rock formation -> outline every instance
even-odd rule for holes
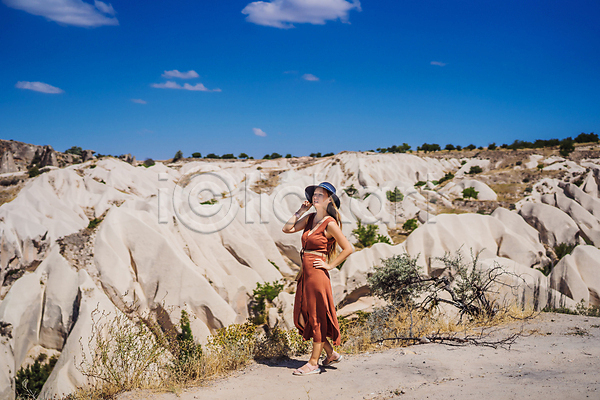
[[[418,217],[422,223],[403,243],[392,245],[380,243],[352,254],[341,269],[330,271],[336,303],[356,310],[371,305],[366,277],[382,259],[404,253],[417,258],[429,275],[441,272],[438,258],[461,249],[467,259],[477,253],[483,269],[499,264],[512,274],[506,277],[508,285],[519,287],[519,300],[538,308],[548,305],[600,304],[600,264],[600,203],[595,173],[600,169],[592,158],[570,165],[563,159],[528,156],[524,165],[515,166],[513,171],[540,174],[511,210],[499,206],[491,215],[443,213],[454,206],[452,198],[467,187],[476,187],[483,202],[500,198],[494,191],[494,165],[489,160],[446,158],[421,157],[411,154],[371,154],[343,152],[333,157],[265,160],[184,161],[172,168],[160,162],[149,168],[133,166],[133,156],[123,161],[109,156],[95,161],[55,168],[27,181],[15,199],[0,208],[0,399],[14,399],[14,374],[36,351],[60,352],[59,360],[42,393],[47,397],[69,393],[84,380],[76,366],[82,357],[79,338],[85,343],[92,333],[92,310],[133,318],[150,318],[168,332],[178,325],[182,309],[192,316],[192,332],[201,343],[218,328],[247,319],[248,303],[258,283],[291,280],[300,264],[300,234],[283,234],[281,228],[303,200],[305,186],[327,180],[337,187],[342,206],[342,232],[354,243],[353,231],[359,218],[363,224],[376,224],[380,234],[394,237],[407,219]],[[2,167],[10,164],[9,157],[20,170],[37,156],[40,164],[57,166],[57,153],[51,148],[1,141]],[[268,315],[268,324],[292,328],[293,294],[281,292]],[[444,184],[415,189],[417,181],[436,181],[449,171],[458,177]],[[577,246],[552,269],[555,245]],[[461,178],[473,165],[483,169],[477,180]],[[567,169],[539,172],[538,165],[567,165]],[[398,191],[403,194],[390,201],[390,193]],[[572,183],[582,177],[583,189]],[[552,270],[550,279],[539,272]]]

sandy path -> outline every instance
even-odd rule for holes
[[[558,314],[543,314],[535,320],[527,323],[524,331],[532,334],[521,338],[508,350],[472,346],[452,347],[436,344],[421,345],[362,355],[347,355],[343,362],[319,375],[296,377],[291,375],[293,369],[303,365],[306,358],[269,364],[254,364],[228,377],[212,382],[209,386],[189,389],[177,395],[142,392],[127,393],[119,396],[119,400],[145,399],[168,400],[175,399],[232,400],[255,399],[425,399],[475,399],[479,400],[502,399],[600,399],[600,318],[573,316]]]

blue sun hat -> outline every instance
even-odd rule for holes
[[[327,182],[323,182],[318,185],[313,185],[306,187],[305,191],[305,195],[308,201],[312,204],[312,199],[314,192],[317,187],[321,187],[327,191],[338,209],[340,208],[340,200],[336,194],[336,189],[331,183]]]

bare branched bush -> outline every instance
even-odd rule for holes
[[[479,253],[475,254],[471,253],[471,262],[465,262],[460,249],[453,255],[447,253],[442,257],[435,259],[442,262],[443,267],[437,271],[436,276],[427,276],[422,273],[423,268],[417,265],[417,257],[412,258],[406,253],[382,260],[382,266],[375,266],[375,271],[367,279],[373,293],[397,307],[410,306],[425,311],[430,311],[437,308],[441,304],[448,304],[455,307],[458,311],[460,321],[466,315],[471,318],[492,317],[510,305],[506,303],[500,303],[499,288],[504,287],[510,289],[517,288],[507,283],[505,277],[510,277],[520,279],[517,275],[505,270],[502,266],[496,263],[490,268],[483,268],[479,263]]]

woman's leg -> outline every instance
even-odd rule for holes
[[[309,363],[314,366],[318,365],[318,361],[319,359],[324,346],[324,342],[314,342],[313,340],[313,348],[311,356],[309,360]]]
[[[334,351],[334,349],[330,342],[326,339],[324,343],[324,348],[326,352],[327,356],[326,357],[324,361],[323,359],[323,365],[328,365],[331,361],[339,359],[340,355]]]

